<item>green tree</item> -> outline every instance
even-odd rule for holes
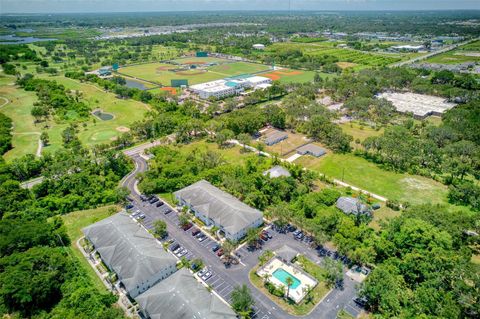
[[[47,146],[49,143],[49,136],[47,132],[45,131],[43,131],[40,136],[40,140],[42,141],[43,146]]]
[[[328,258],[324,258],[323,263],[323,267],[326,271],[326,273],[325,277],[326,281],[329,286],[333,286],[337,284],[342,282],[344,278],[343,267],[341,262],[333,260],[334,259]]]
[[[158,220],[153,223],[154,228],[154,233],[156,237],[162,238],[166,237],[168,233],[167,230],[167,225],[165,221],[161,220]]]
[[[251,139],[251,136],[249,134],[243,133],[237,136],[238,141],[243,145],[243,149],[244,151],[248,148],[245,147],[250,143]]]
[[[286,279],[286,283],[285,281],[287,287],[286,298],[289,298],[289,294],[290,288],[293,284],[294,282],[292,277],[290,276],[289,275]]]
[[[253,298],[251,295],[250,291],[244,283],[242,286],[235,286],[231,294],[231,303],[233,310],[243,318],[249,318],[253,307],[255,303]]]

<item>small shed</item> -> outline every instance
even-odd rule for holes
[[[297,153],[302,155],[306,155],[308,154],[313,156],[318,157],[322,156],[326,154],[326,150],[319,146],[312,144],[307,144],[297,148]]]
[[[371,215],[371,211],[369,207],[361,202],[359,199],[351,197],[339,197],[335,206],[346,214],[352,214],[357,215],[366,214]]]
[[[257,50],[263,50],[265,49],[265,45],[263,44],[254,44],[252,47]]]
[[[298,251],[287,245],[284,245],[275,251],[276,256],[286,262],[290,262],[299,254]]]
[[[285,168],[281,166],[277,165],[270,169],[263,172],[264,177],[265,176],[269,176],[271,178],[277,178],[282,176],[286,177],[290,177],[291,175],[289,171]]]

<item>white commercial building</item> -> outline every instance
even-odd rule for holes
[[[194,85],[190,86],[190,90],[196,94],[198,94],[200,98],[207,99],[211,97],[221,98],[241,93],[247,88],[254,88],[258,86],[263,86],[272,82],[270,78],[259,76],[250,76],[252,77],[225,79],[217,80]]]
[[[254,44],[252,47],[255,49],[259,50],[263,50],[265,49],[265,45],[263,44]]]

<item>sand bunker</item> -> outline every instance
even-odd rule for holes
[[[124,132],[129,132],[130,130],[128,127],[120,126],[115,129],[119,132],[126,133]]]

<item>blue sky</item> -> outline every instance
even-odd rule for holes
[[[440,10],[463,9],[480,9],[480,0],[0,0],[0,13],[46,13],[69,12],[123,12],[146,11],[200,11],[223,10],[288,10],[290,1],[293,10]]]

